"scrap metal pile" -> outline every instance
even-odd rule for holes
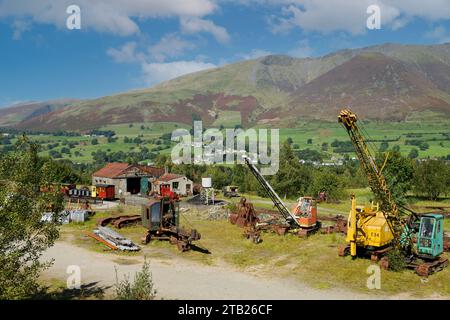
[[[247,239],[251,239],[254,243],[258,243],[262,241],[261,236],[261,225],[258,224],[260,220],[257,215],[252,203],[246,201],[246,198],[242,197],[237,207],[237,211],[229,215],[229,219],[231,223],[244,228],[244,235]]]
[[[136,245],[130,240],[113,230],[107,227],[98,226],[98,229],[94,230],[94,233],[87,233],[87,235],[103,243],[109,247],[114,250],[131,251],[139,251],[140,247]]]
[[[59,224],[67,224],[71,222],[75,222],[79,223],[84,222],[91,216],[95,214],[95,212],[90,210],[80,209],[70,209],[68,210],[64,210],[56,217],[53,212],[47,212],[43,213],[41,220],[43,222],[52,222],[56,219]]]
[[[266,210],[262,212],[257,212],[254,208],[253,204],[249,202],[243,197],[238,204],[236,211],[229,215],[229,221],[233,224],[238,226],[244,228],[244,236],[249,239],[251,239],[254,243],[258,243],[262,241],[261,236],[261,231],[268,231],[277,233],[279,235],[284,235],[292,229],[280,213],[274,212],[270,212]],[[324,234],[337,233],[345,233],[347,230],[347,220],[342,216],[338,215],[334,217],[324,217],[323,220],[331,222],[331,225],[321,228],[320,232]],[[301,232],[294,230],[297,235],[304,236]]]
[[[111,224],[115,227],[119,229],[123,227],[137,224],[141,222],[141,215],[123,215],[119,216],[112,216],[100,219],[97,223],[100,226],[105,226],[109,224]]]

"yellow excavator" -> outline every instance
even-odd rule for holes
[[[438,214],[426,214],[420,216],[408,208],[398,205],[387,185],[383,170],[387,161],[387,157],[379,169],[357,124],[357,116],[351,110],[345,109],[340,112],[338,119],[346,129],[355,150],[358,159],[368,179],[369,185],[379,204],[368,207],[356,205],[356,198],[352,196],[346,239],[349,244],[339,248],[339,255],[344,256],[349,254],[353,257],[362,256],[370,256],[373,261],[381,260],[381,267],[389,268],[388,252],[394,248],[398,249],[404,257],[407,266],[415,269],[416,273],[422,276],[427,276],[444,268],[448,265],[448,259],[442,255],[444,247],[443,240],[443,216]]]

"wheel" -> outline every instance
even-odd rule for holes
[[[190,248],[190,247],[189,243],[188,243],[184,241],[181,240],[177,242],[177,246],[179,250],[179,251],[184,252],[189,250]]]
[[[346,256],[350,254],[350,246],[348,245],[342,245],[338,247],[338,255],[342,257]]]
[[[431,274],[430,265],[426,263],[424,263],[417,266],[416,265],[415,271],[418,275],[423,277],[427,277]]]
[[[388,256],[387,258],[386,256],[381,258],[379,264],[381,268],[381,269],[385,270],[389,270],[389,261]]]
[[[260,236],[261,235],[255,235],[257,236],[253,236],[253,242],[256,244],[260,244],[258,243],[262,242],[262,240]]]
[[[141,239],[142,244],[148,244],[152,239],[152,237],[150,233],[148,233],[143,237]]]

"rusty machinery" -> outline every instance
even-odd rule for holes
[[[251,239],[255,243],[261,243],[261,228],[257,225],[260,220],[257,215],[252,203],[246,201],[246,198],[242,197],[239,203],[238,203],[236,212],[229,215],[229,219],[231,223],[243,228],[244,228],[244,235],[247,239]]]
[[[111,224],[115,227],[119,229],[123,227],[137,224],[141,222],[141,215],[123,215],[119,216],[112,216],[104,218],[99,219],[97,223],[98,226],[102,226],[103,227],[109,224]]]
[[[179,224],[180,215],[178,198],[173,196],[163,196],[157,198],[147,205],[143,205],[141,208],[141,216],[142,224],[148,231],[142,239],[142,243],[146,244],[152,240],[168,240],[172,244],[177,245],[178,249],[183,252],[191,249],[192,241],[199,240],[201,236],[195,229],[189,230],[180,227]]]
[[[273,188],[261,174],[257,168],[248,157],[244,157],[245,162],[252,173],[263,188],[285,220],[283,221],[270,221],[268,224],[272,227],[270,228],[279,234],[283,234],[289,231],[293,232],[302,237],[308,236],[320,230],[321,228],[321,223],[317,218],[317,202],[311,197],[301,197],[292,211],[288,210],[287,208]]]

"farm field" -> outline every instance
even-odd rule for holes
[[[115,131],[114,141],[102,136],[97,137],[84,135],[78,136],[61,136],[45,134],[31,135],[30,138],[42,145],[40,155],[51,155],[51,151],[59,153],[61,158],[70,160],[76,163],[89,163],[93,162],[92,152],[101,151],[108,153],[121,151],[126,152],[139,152],[145,147],[156,154],[160,153],[165,154],[169,153],[174,143],[169,141],[171,132],[178,128],[190,129],[187,125],[170,122],[165,123],[148,122],[141,123],[110,125],[98,129],[102,131]],[[436,157],[446,157],[450,155],[450,121],[446,119],[420,122],[417,118],[404,122],[368,122],[363,125],[366,136],[371,140],[370,145],[375,150],[379,150],[382,142],[386,140],[388,149],[397,148],[406,157],[412,149],[417,149],[419,158]],[[280,143],[291,137],[295,151],[309,149],[319,152],[325,161],[334,158],[341,158],[346,155],[354,157],[353,149],[348,147],[349,140],[346,132],[338,122],[308,121],[310,122],[299,122],[295,128],[280,128]],[[218,118],[216,125],[228,128],[236,115],[231,112],[226,118]],[[347,143],[347,150],[335,146],[336,142]],[[127,138],[131,139],[127,144],[123,141]],[[160,138],[166,133],[165,141]],[[72,143],[69,152],[66,147]],[[95,137],[97,144],[91,143]],[[133,141],[139,136],[140,141]]]

